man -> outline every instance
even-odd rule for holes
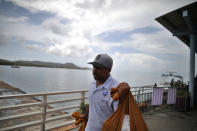
[[[97,55],[94,61],[89,63],[93,65],[93,71],[92,69],[93,76],[95,80],[90,85],[89,93],[88,94],[89,106],[89,110],[88,121],[86,126],[85,131],[101,131],[103,123],[116,109],[118,105],[118,102],[114,101],[113,100],[110,96],[110,90],[112,87],[116,87],[119,85],[121,85],[119,89],[120,98],[119,101],[120,103],[122,98],[123,100],[125,95],[125,94],[129,92],[130,88],[128,84],[126,83],[120,83],[112,77],[110,73],[113,65],[113,61],[111,57],[109,55],[105,54],[101,54]]]

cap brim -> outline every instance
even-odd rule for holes
[[[90,62],[87,64],[91,64],[98,67],[104,67],[107,68],[105,66],[99,63],[95,62]]]

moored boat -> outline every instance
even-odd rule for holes
[[[20,68],[20,66],[18,65],[11,65],[12,68]]]

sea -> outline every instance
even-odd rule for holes
[[[89,89],[89,85],[93,80],[92,71],[90,70],[69,69],[63,68],[57,68],[35,67],[30,67],[22,66],[19,68],[13,68],[10,66],[0,66],[0,80],[5,82],[14,87],[18,88],[23,91],[27,93],[41,93],[54,92],[67,91],[82,90]],[[127,71],[121,70],[123,71],[113,70],[112,69],[111,75],[120,82],[127,82],[130,86],[132,90],[135,91],[136,87],[151,85],[153,85],[156,80],[160,79],[160,74],[157,75],[145,73],[141,73],[127,70]],[[74,98],[81,97],[81,94],[71,94],[64,96],[66,95],[51,96],[47,97],[48,101],[63,99]],[[73,105],[77,105],[81,102],[80,101],[75,101],[77,102],[66,103],[62,103],[54,104],[51,106],[56,107],[61,107]],[[39,97],[35,97],[40,100],[43,98]],[[86,99],[85,103],[88,103],[87,99]],[[71,110],[67,112],[73,112],[73,110]],[[142,99],[145,96],[141,96]],[[135,94],[133,91],[133,95],[136,95]],[[137,99],[140,101],[142,100]],[[87,97],[87,92],[86,95]]]
[[[13,86],[22,90],[27,93],[40,93],[53,92],[64,91],[81,90],[88,89],[89,87],[90,82],[93,80],[92,71],[90,70],[69,69],[63,68],[57,68],[35,67],[28,67],[22,66],[19,68],[12,68],[9,66],[0,66],[0,80],[1,80]],[[160,75],[151,75],[144,73],[138,73],[130,71],[113,71],[112,69],[111,75],[120,82],[128,82],[131,87],[151,85],[154,85],[154,82],[158,81],[160,79]]]

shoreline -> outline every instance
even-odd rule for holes
[[[22,94],[26,94],[28,93],[20,89],[10,85],[5,82],[0,80],[0,88],[3,86],[5,88],[13,90]],[[40,102],[42,101],[34,97],[31,98],[39,102]],[[1,92],[0,90],[0,94],[1,96]]]
[[[26,92],[25,92],[20,89],[10,85],[5,82],[1,80],[0,81],[0,87],[6,88],[18,91],[24,94],[26,94]]]
[[[68,69],[71,70],[69,69],[73,70],[71,69],[76,70],[91,70],[91,68],[71,68],[59,67],[55,67],[41,66],[31,66],[27,65],[29,66],[23,65],[19,65],[19,66],[18,70],[19,69],[22,67],[30,67],[43,68],[48,68],[61,69]],[[11,65],[6,65],[0,64],[0,66],[9,66],[7,67],[14,68],[10,66],[13,66]]]
[[[29,113],[33,112],[42,111],[42,105],[38,105],[36,106],[32,106],[15,109],[5,110],[0,111],[0,117],[6,117],[16,115],[21,115],[25,113]],[[33,103],[37,102],[41,102],[42,101],[34,97],[24,97],[26,98],[22,98],[6,99],[0,100],[0,105],[5,106],[9,106],[21,104]],[[11,120],[1,121],[0,122],[0,128],[8,127],[19,124],[22,124],[26,122],[29,122],[37,120],[41,120],[41,115],[34,115],[36,116],[20,118]],[[5,82],[0,80],[0,94],[1,96],[8,95],[14,95],[27,94],[27,93],[13,86],[12,86]],[[58,124],[63,123],[67,121],[72,119],[72,117],[68,117],[70,118],[64,118],[64,119],[51,122],[47,122],[48,127],[49,126],[52,126]],[[50,118],[64,114],[68,114],[66,112],[60,111],[56,111],[58,112],[48,113],[47,114],[46,118]],[[32,126],[24,128],[24,130],[26,130],[35,131],[40,130],[40,125],[34,125],[36,126]],[[47,105],[47,109],[49,109],[54,108],[49,105]]]
[[[175,110],[172,106],[168,105],[164,105],[156,108],[152,110],[142,113],[144,119],[150,131],[159,131],[157,130],[166,131],[166,130],[173,131],[186,131],[190,130],[192,131],[197,130],[197,110],[195,109],[192,110],[188,112],[179,112]],[[39,116],[23,119],[19,119],[10,121],[6,124],[5,121],[0,122],[0,128],[4,127],[3,126],[7,127],[11,126],[15,124],[19,124],[35,120],[40,117]],[[7,111],[7,110],[3,112],[0,111],[0,117],[3,117],[7,116],[12,115],[19,114],[36,111],[36,110],[40,110],[40,108],[34,106],[33,108],[18,110],[18,112],[11,111]],[[6,83],[0,80],[0,95],[2,95],[2,85],[5,90],[7,89],[7,91],[14,90],[19,92],[19,91],[24,94],[25,92]],[[38,126],[33,126],[22,129],[21,131],[26,130],[32,131],[36,131],[40,130],[40,125],[36,125]],[[52,130],[55,131],[60,131],[60,130],[64,131],[72,129],[72,125]],[[57,122],[53,122],[49,124],[52,125],[58,124],[58,122]],[[49,117],[53,117],[55,115],[53,114],[48,114]],[[66,122],[66,120],[60,120],[59,122]],[[7,102],[5,98],[4,103],[6,103]],[[1,113],[5,113],[5,115],[6,116],[2,116],[4,115]],[[2,105],[1,101],[0,99],[0,104]],[[37,100],[32,99],[35,101]],[[56,115],[58,115],[57,112]],[[16,103],[19,104],[21,103]],[[18,122],[20,121],[21,123]]]

